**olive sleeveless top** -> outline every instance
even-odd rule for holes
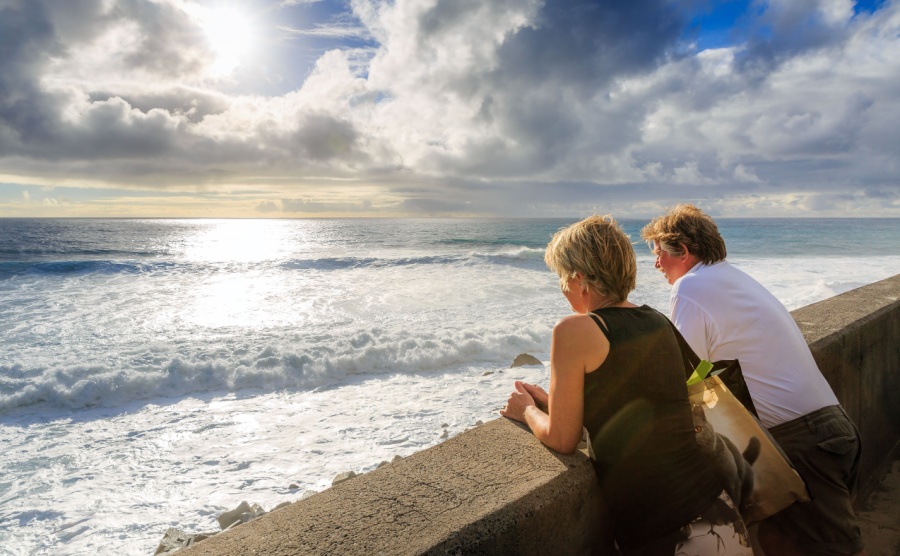
[[[595,468],[603,495],[613,521],[614,534],[621,549],[632,548],[676,530],[693,519],[720,494],[723,486],[708,469],[707,461],[697,444],[685,379],[684,365],[679,346],[668,319],[657,311],[645,305],[633,308],[607,308],[594,311],[592,316],[610,343],[610,353],[598,369],[585,375],[584,402],[584,424],[589,433]]]

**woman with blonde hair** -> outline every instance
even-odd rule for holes
[[[575,314],[562,318],[554,327],[551,340],[549,393],[537,386],[518,382],[500,414],[528,425],[540,441],[558,452],[571,453],[578,447],[584,427],[588,434],[588,447],[612,521],[613,533],[623,555],[666,554],[752,554],[745,526],[696,441],[681,352],[669,320],[654,309],[627,301],[636,284],[636,261],[630,240],[611,217],[592,216],[555,233],[544,254],[547,266],[558,274],[561,289]]]

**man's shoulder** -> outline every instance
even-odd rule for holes
[[[705,305],[715,300],[719,300],[722,296],[736,288],[740,289],[745,279],[746,275],[731,265],[727,261],[723,260],[711,265],[700,264],[682,277],[673,286],[672,299],[682,302],[691,302],[697,305]]]
[[[713,265],[699,264],[693,268],[678,280],[674,283],[673,292],[677,294],[691,293],[695,291],[702,291],[707,288],[724,279],[726,275],[721,271],[725,270],[723,265],[727,265],[726,261],[722,261]]]
[[[681,281],[691,284],[696,284],[739,279],[748,275],[732,265],[726,260],[722,260],[711,264],[700,263],[693,268],[682,277]]]
[[[673,286],[672,300],[689,301],[699,305],[731,306],[736,298],[761,300],[774,297],[763,285],[747,273],[724,260],[710,265],[700,265],[684,276]]]

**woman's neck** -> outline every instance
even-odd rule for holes
[[[632,303],[627,300],[619,301],[611,300],[604,298],[591,305],[595,308],[591,310],[594,311],[606,308],[616,308],[614,307],[631,308],[636,307],[636,305]]]

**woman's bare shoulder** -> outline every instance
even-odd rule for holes
[[[598,325],[589,314],[574,314],[561,319],[554,328],[551,355],[551,359],[554,354],[559,356],[556,367],[561,368],[565,366],[582,373],[589,373],[600,367],[609,353],[609,343],[606,337],[601,331]]]
[[[573,314],[562,318],[557,323],[554,328],[554,334],[559,335],[559,334],[579,336],[593,336],[600,333],[597,323],[590,314]]]

